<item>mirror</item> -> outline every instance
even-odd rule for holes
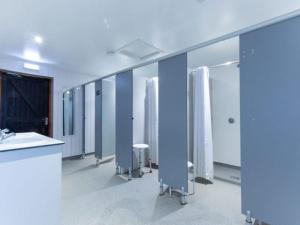
[[[73,125],[74,107],[74,100],[73,102],[74,94],[74,89],[66,91],[63,94],[63,136],[69,135],[73,135],[74,133]]]

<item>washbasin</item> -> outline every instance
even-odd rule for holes
[[[22,137],[14,136],[16,137],[11,137],[7,139],[5,139],[1,141],[0,140],[0,144],[23,144],[37,142],[42,141],[42,139],[38,137]]]
[[[6,138],[6,139],[0,141],[0,153],[2,152],[15,150],[22,149],[34,148],[54,145],[63,144],[63,142],[34,132],[29,132],[25,133],[16,133],[15,136],[11,136]]]
[[[0,145],[14,145],[27,144],[39,142],[44,140],[43,136],[35,134],[36,133],[18,133],[14,135],[16,136],[12,136],[0,141]]]

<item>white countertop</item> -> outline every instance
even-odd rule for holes
[[[16,135],[0,141],[0,152],[5,151],[10,151],[22,149],[39,147],[46,146],[64,144],[64,142],[51,138],[44,136],[34,132],[29,132],[27,133],[16,133]]]

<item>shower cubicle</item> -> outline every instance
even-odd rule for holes
[[[240,35],[240,90],[241,128],[241,162],[242,174],[241,189],[242,213],[246,215],[248,224],[252,221],[252,217],[273,225],[287,224],[292,225],[298,225],[298,216],[300,197],[299,193],[300,187],[299,177],[300,165],[299,143],[300,125],[299,89],[300,81],[299,58],[300,46],[299,42],[300,36],[300,17],[298,16],[263,27],[245,32]],[[159,165],[158,178],[158,184],[160,184],[160,195],[166,192],[179,191],[181,195],[181,204],[187,204],[186,197],[189,193],[188,142],[189,129],[188,122],[189,117],[188,106],[189,102],[187,60],[187,52],[158,60],[158,155],[156,159]],[[115,126],[115,144],[117,173],[128,172],[130,180],[134,168],[133,155],[133,104],[134,94],[133,85],[133,70],[129,69],[116,74],[115,82],[115,121],[107,126]],[[100,105],[96,110],[104,106],[104,97],[96,98]],[[208,88],[206,80],[201,80],[203,88]],[[100,127],[105,123],[102,119],[104,114],[101,109],[101,120]],[[101,95],[98,89],[96,84],[96,96]],[[104,90],[102,82],[100,90]],[[149,113],[146,105],[145,113]],[[213,176],[209,172],[207,176]]]

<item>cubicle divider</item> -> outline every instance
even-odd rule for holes
[[[81,155],[82,160],[85,156],[85,85],[83,85],[81,86],[82,94],[82,103],[80,104],[82,109],[82,116],[81,120],[82,132],[81,136],[82,142],[82,147],[81,145],[82,150]]]
[[[82,134],[83,130],[83,125],[82,121],[83,113],[83,90],[81,86],[74,88],[74,134],[74,140],[72,144],[71,155],[71,156],[75,156],[82,155],[83,143],[83,138]]]
[[[116,108],[115,97],[116,93],[115,86],[115,76],[110,76],[112,77],[102,79],[102,86],[101,90],[102,90],[101,94],[102,100],[102,150],[102,156],[103,160],[113,157],[115,154],[115,116]]]
[[[249,221],[253,217],[269,224],[281,224],[298,225],[299,221],[300,184],[299,180],[300,162],[299,140],[300,128],[300,108],[299,104],[300,88],[300,71],[299,67],[300,37],[300,16],[270,26],[241,35],[240,40],[241,69],[240,86],[241,94],[240,98],[241,104],[241,155],[242,177],[241,183],[242,191],[242,210]]]
[[[164,185],[167,185],[170,191],[174,189],[180,190],[182,196],[181,203],[186,204],[184,197],[188,191],[188,171],[187,164],[188,160],[187,141],[187,59],[187,54],[185,53],[160,61],[158,65],[159,81],[159,177],[161,188],[161,195],[164,191]]]
[[[132,157],[133,151],[132,147],[133,141],[133,88],[133,70],[128,70],[130,71],[123,72],[116,75],[116,157],[117,173],[121,173],[121,171],[128,171],[129,175],[129,179],[131,179],[131,175],[133,164]]]
[[[93,83],[86,84],[85,87],[85,97],[84,104],[85,118],[84,116],[85,122],[85,154],[94,154],[95,152],[95,82],[91,82]]]
[[[97,159],[97,164],[99,164],[99,160],[102,159],[102,135],[102,79],[95,81],[95,156]]]

